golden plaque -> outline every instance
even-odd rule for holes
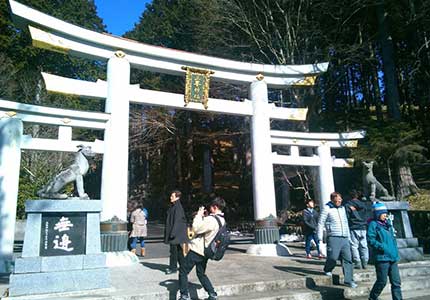
[[[189,102],[193,102],[202,103],[205,109],[209,108],[208,107],[209,86],[210,82],[210,75],[214,73],[213,71],[188,67],[182,67],[182,69],[186,71],[185,94],[184,100],[185,104],[185,108]]]

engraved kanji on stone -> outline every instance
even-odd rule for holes
[[[55,236],[55,240],[53,241],[54,245],[53,249],[57,249],[62,250],[69,252],[74,250],[73,246],[69,248],[69,246],[72,242],[67,234],[63,234],[61,237],[61,240],[59,240],[61,236],[57,235]]]
[[[70,218],[65,217],[61,217],[59,222],[55,224],[54,229],[54,230],[58,230],[59,232],[66,231],[70,230],[70,227],[73,227],[73,225],[69,219]]]

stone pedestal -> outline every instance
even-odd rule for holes
[[[116,216],[111,219],[100,223],[101,235],[101,243],[102,251],[104,252],[123,251],[127,251],[128,234],[127,229],[127,222],[121,220]]]
[[[394,216],[393,221],[393,225],[396,232],[396,238],[400,256],[402,261],[414,261],[423,259],[423,248],[419,246],[417,237],[416,239],[413,235],[408,215],[409,203],[404,201],[388,201],[383,203],[387,206],[388,211]]]
[[[100,233],[100,213],[102,205],[100,200],[34,200],[26,202],[27,221],[22,256],[15,261],[15,268],[13,273],[10,277],[9,295],[12,297],[19,296],[71,292],[106,288],[110,287],[110,281],[109,270],[106,266],[106,256],[101,252]]]
[[[276,220],[278,219],[271,215],[263,220],[256,221],[255,230],[255,237],[254,244],[250,246],[247,250],[247,254],[263,256],[288,256],[293,255],[286,245],[279,243],[280,238],[278,225]]]
[[[127,245],[128,241],[127,222],[121,220],[115,216],[111,219],[100,223],[101,235],[101,248],[106,256],[106,265],[109,267],[115,267],[126,266],[135,264],[139,264],[139,260],[137,256],[129,251],[128,252]]]
[[[279,230],[277,222],[277,219],[273,216],[271,215],[263,220],[258,220],[256,221],[255,230],[255,244],[272,244],[279,241]]]

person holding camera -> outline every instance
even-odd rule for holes
[[[205,216],[206,211],[204,207],[200,207],[193,220],[192,229],[194,233],[194,237],[189,244],[189,251],[179,269],[179,284],[180,296],[179,300],[191,300],[188,288],[188,275],[195,266],[198,279],[205,290],[209,295],[208,300],[217,300],[217,295],[211,282],[205,273],[208,260],[204,253],[206,247],[209,245],[216,235],[220,227],[216,218],[217,216],[223,226],[225,222],[223,211],[225,204],[224,198],[217,197],[212,200],[209,206],[209,215]]]

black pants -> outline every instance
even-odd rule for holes
[[[184,260],[183,251],[181,245],[175,244],[170,244],[170,252],[169,267],[172,271],[176,271],[178,269],[177,265],[181,266]]]
[[[179,287],[181,295],[189,295],[188,286],[188,274],[190,273],[194,266],[196,266],[196,273],[199,280],[201,284],[207,293],[212,295],[216,294],[214,289],[209,279],[205,273],[208,259],[202,256],[191,250],[188,253],[184,260],[183,264],[180,266],[179,275]]]

